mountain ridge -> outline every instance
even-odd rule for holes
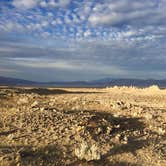
[[[117,85],[118,86],[133,86],[144,87],[153,85],[157,85],[160,87],[166,87],[166,79],[160,79],[162,80],[154,79],[145,79],[127,78],[105,78],[96,80],[88,81],[52,81],[50,82],[32,81],[16,78],[0,76],[0,85],[3,86],[52,86],[71,87],[100,87],[113,86]]]

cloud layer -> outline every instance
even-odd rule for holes
[[[165,23],[166,17],[166,0],[104,0],[102,1],[74,0],[9,0],[11,1],[2,0],[0,3],[0,75],[14,76],[33,80],[43,78],[47,80],[68,80],[93,79],[105,77],[115,77],[164,78],[166,73],[166,58],[165,53],[166,47],[165,43],[166,39],[166,27]]]

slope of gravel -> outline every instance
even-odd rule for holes
[[[24,166],[35,165],[51,165],[60,166],[62,165],[81,166],[101,165],[105,166],[114,165],[141,165],[162,166],[166,165],[166,91],[154,86],[149,88],[143,89],[120,87],[101,89],[61,89],[21,88],[14,88],[0,87],[0,94],[0,164],[5,166],[10,165]]]

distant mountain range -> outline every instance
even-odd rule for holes
[[[109,78],[102,79],[90,81],[77,81],[51,82],[38,82],[25,80],[21,79],[5,77],[0,76],[0,85],[3,86],[42,86],[61,87],[100,87],[113,86],[117,85],[118,86],[132,86],[145,87],[153,85],[157,85],[160,87],[166,87],[166,79],[162,80],[148,79],[147,80],[141,79],[127,79],[119,78],[121,79]]]

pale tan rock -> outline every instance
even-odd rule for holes
[[[39,104],[38,101],[34,101],[31,105],[31,107],[35,107]]]
[[[101,154],[100,153],[97,145],[95,144],[91,144],[84,141],[75,149],[75,154],[78,158],[82,160],[84,159],[88,161],[95,160],[99,160],[101,158]]]

